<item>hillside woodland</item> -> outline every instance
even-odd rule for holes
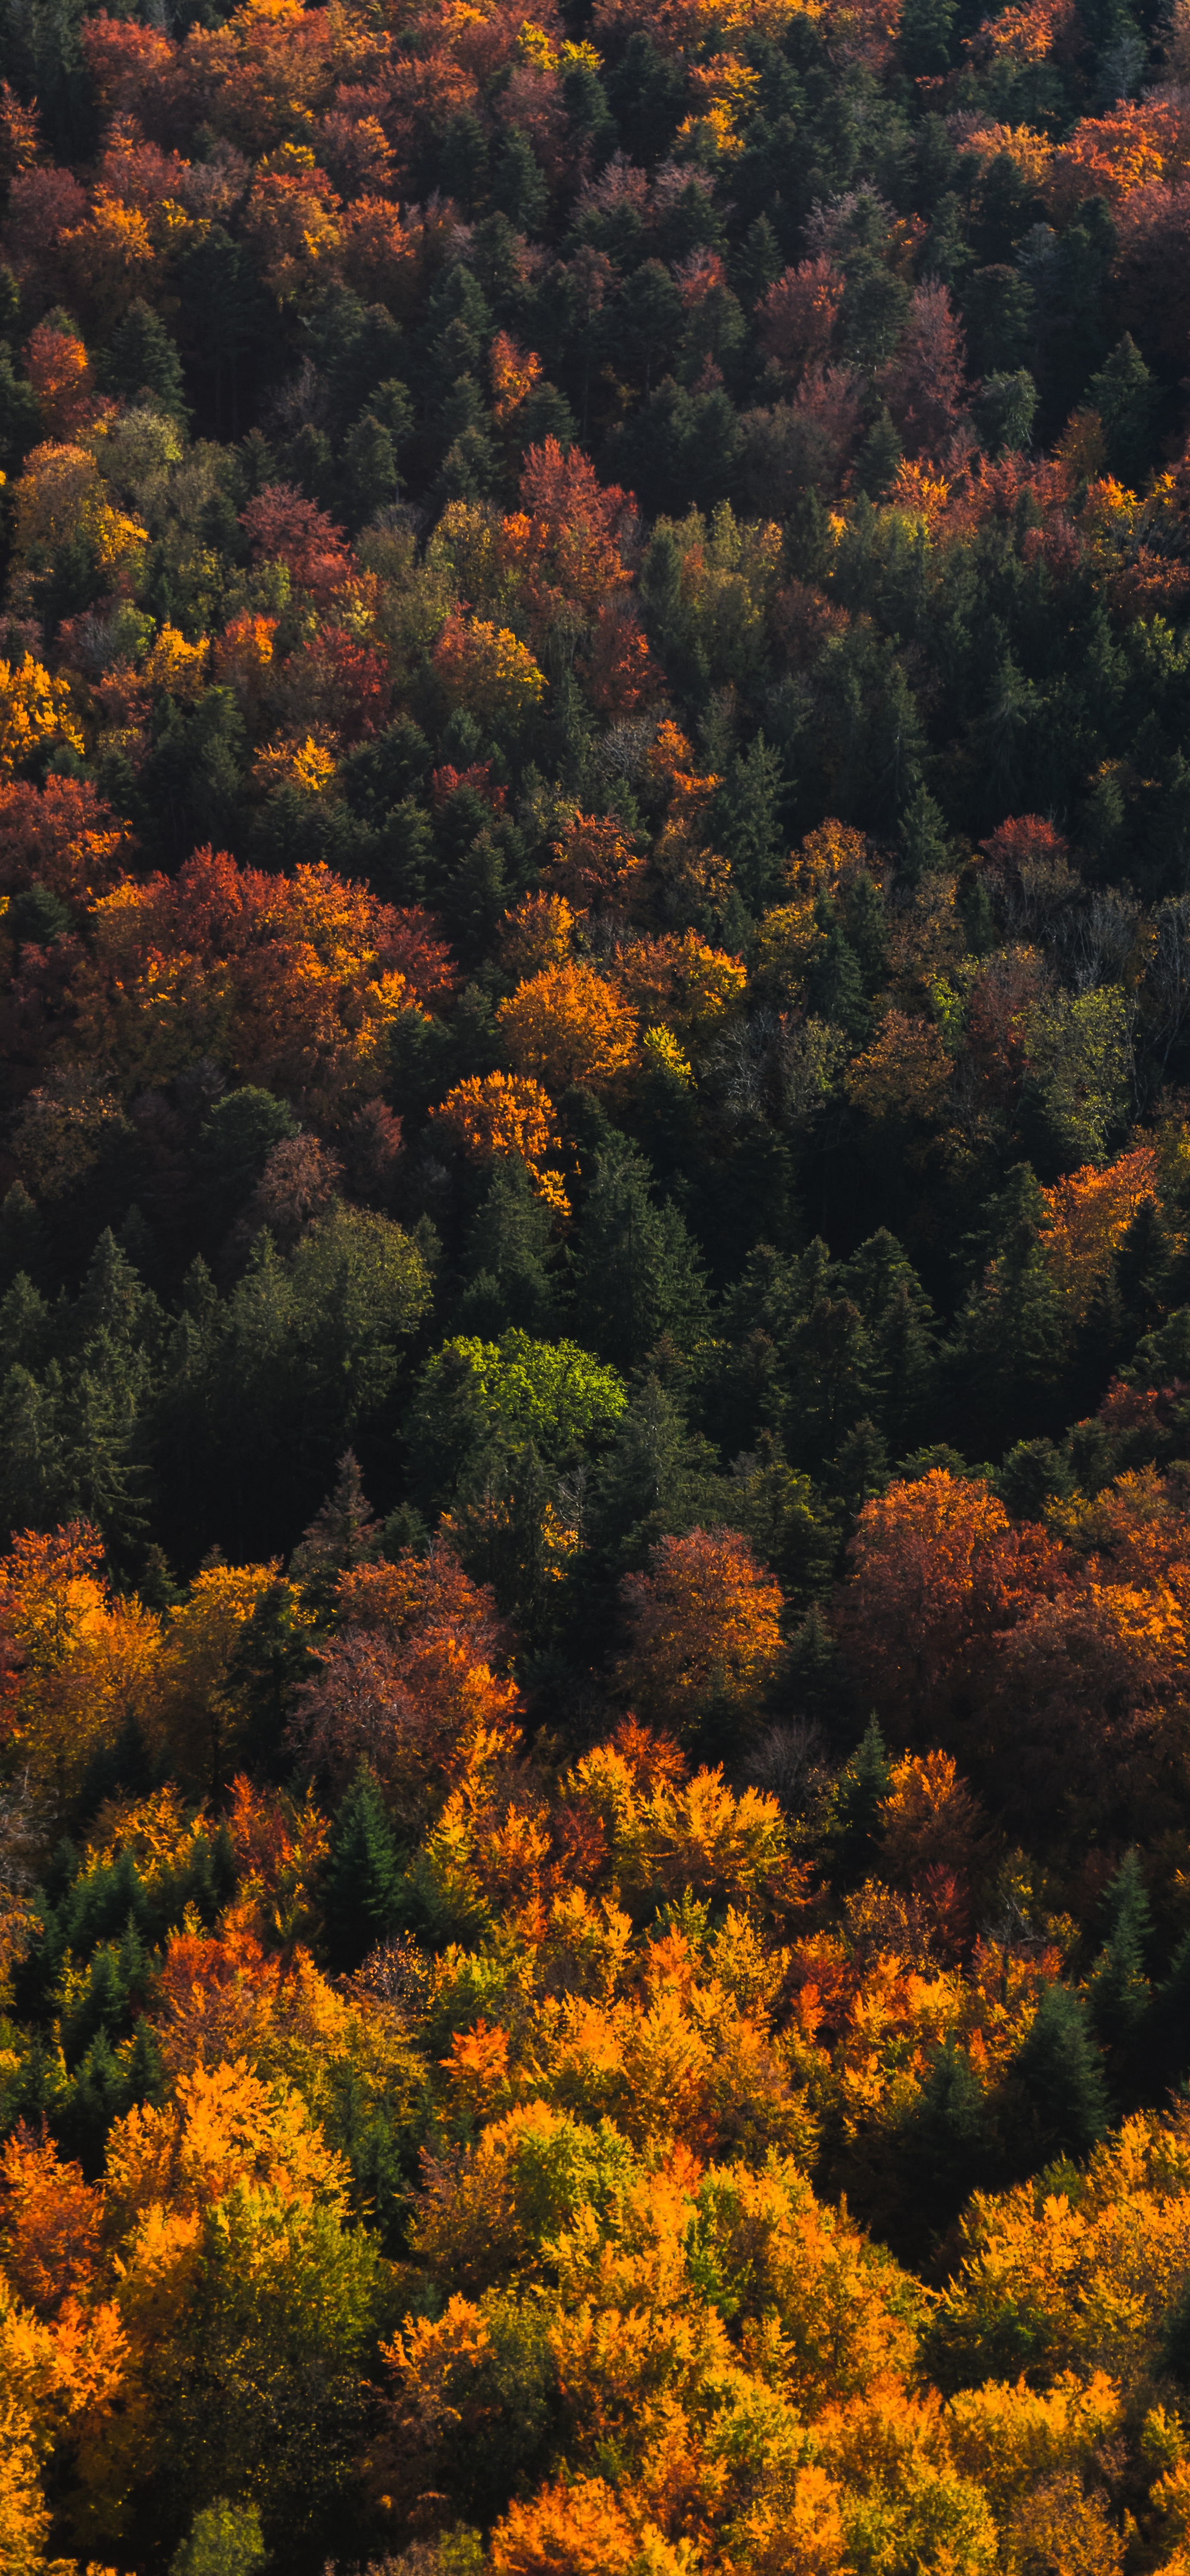
[[[0,38],[0,2576],[1189,2576],[1190,2475],[1190,7],[1124,0],[532,0],[144,0],[7,0]]]

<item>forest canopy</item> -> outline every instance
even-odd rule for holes
[[[540,0],[120,0],[12,0],[0,41],[0,2576],[1190,2576],[1190,0]]]

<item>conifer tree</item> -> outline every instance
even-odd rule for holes
[[[646,1372],[634,1382],[631,1399],[606,1454],[590,1481],[589,1522],[595,1542],[606,1563],[639,1564],[658,1537],[687,1531],[700,1522],[712,1525],[729,1517],[729,1486],[718,1474],[716,1454],[704,1437],[690,1430],[679,1402],[654,1372]]]
[[[394,1837],[375,1776],[362,1761],[332,1823],[322,1896],[327,1952],[333,1964],[342,1969],[353,1969],[392,1927],[401,1875]]]
[[[690,1348],[700,1333],[707,1315],[706,1283],[695,1246],[677,1209],[669,1202],[658,1209],[650,1195],[648,1164],[634,1149],[620,1144],[600,1156],[581,1224],[574,1270],[576,1307],[582,1338],[625,1372],[642,1362],[663,1334],[670,1334],[682,1348]]]
[[[131,304],[111,340],[100,374],[105,389],[133,405],[147,402],[184,423],[188,417],[181,364],[176,347],[164,323],[150,305],[139,297]]]
[[[380,1531],[364,1490],[359,1461],[353,1449],[348,1448],[339,1459],[334,1486],[306,1528],[290,1563],[291,1575],[306,1586],[330,1596],[340,1573],[368,1560],[378,1551]]]
[[[1095,1966],[1088,1989],[1088,2002],[1096,2035],[1122,2065],[1131,2065],[1150,2002],[1150,1990],[1144,1967],[1146,1949],[1152,1932],[1152,1915],[1136,1849],[1129,1851],[1105,1895],[1107,1937]]]
[[[846,1885],[866,1875],[876,1852],[878,1810],[892,1787],[892,1765],[875,1713],[835,1787],[831,1835],[835,1876]]]
[[[1108,2099],[1101,2061],[1088,2027],[1085,2009],[1079,1997],[1058,1981],[1046,1987],[1031,2027],[1015,2061],[1015,2073],[1024,2097],[1025,2123],[1019,2143],[1032,2142],[1027,2168],[1063,2157],[1082,2158],[1107,2133]]]

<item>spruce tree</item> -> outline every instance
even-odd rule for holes
[[[559,1299],[550,1271],[552,1251],[552,1220],[519,1156],[498,1161],[469,1233],[465,1258],[466,1284],[459,1299],[458,1326],[463,1333],[493,1340],[513,1326],[537,1338],[547,1338],[559,1321]]]
[[[928,2239],[944,2229],[973,2191],[990,2178],[991,2146],[985,2093],[963,2048],[951,2037],[936,2058],[902,2137],[911,2200],[924,2237]]]
[[[1144,1966],[1146,1950],[1152,1934],[1152,1915],[1136,1849],[1129,1851],[1106,1893],[1104,1907],[1107,1935],[1088,1986],[1088,2001],[1096,2035],[1122,2066],[1131,2066],[1150,2005],[1150,1989]]]
[[[886,403],[881,405],[857,453],[855,472],[859,488],[872,502],[884,500],[895,480],[905,451]]]
[[[787,845],[780,821],[784,781],[779,756],[759,732],[747,750],[732,755],[712,812],[715,843],[731,863],[733,881],[750,912],[758,917],[777,897]]]
[[[1030,2141],[1033,2166],[1063,2157],[1082,2158],[1105,2135],[1108,2123],[1108,2100],[1101,2060],[1089,2030],[1085,2009],[1079,1997],[1059,1982],[1046,1987],[1029,2032],[1015,2060],[1015,2071],[1025,2102],[1025,2134]]]
[[[327,1953],[333,1967],[351,1971],[392,1929],[401,1877],[396,1844],[377,1781],[367,1762],[361,1762],[332,1822],[322,1896]]]
[[[850,1885],[866,1876],[876,1855],[878,1810],[891,1790],[892,1766],[877,1718],[874,1712],[858,1745],[842,1773],[835,1787],[831,1831],[834,1876],[841,1885]]]
[[[688,1350],[697,1339],[707,1316],[706,1283],[696,1250],[679,1213],[669,1202],[658,1208],[650,1195],[648,1165],[630,1146],[621,1144],[601,1155],[581,1222],[574,1274],[579,1336],[625,1372],[642,1362],[664,1333]]]
[[[380,1530],[364,1491],[361,1470],[354,1450],[348,1447],[338,1461],[335,1484],[307,1526],[290,1562],[290,1575],[306,1587],[331,1596],[340,1574],[371,1559],[379,1550]]]
[[[928,875],[944,871],[951,862],[951,845],[941,810],[924,785],[919,784],[903,813],[900,827],[901,873],[912,886]]]
[[[983,1236],[991,1258],[970,1293],[947,1354],[947,1372],[969,1434],[977,1445],[1046,1433],[1056,1404],[1067,1340],[1067,1321],[1042,1245],[1043,1202],[1037,1178],[1028,1164],[1019,1164],[1009,1173],[1006,1186],[989,1207]]]
[[[112,338],[99,374],[104,389],[133,405],[147,402],[184,424],[188,417],[181,363],[171,335],[154,310],[142,299],[133,301]]]
[[[872,1017],[865,990],[865,979],[859,960],[845,932],[834,904],[823,894],[816,899],[813,918],[821,940],[807,978],[812,1005],[817,1015],[843,1028],[853,1047],[860,1047],[871,1033]]]
[[[642,1563],[651,1545],[663,1535],[684,1533],[693,1527],[721,1522],[728,1516],[730,1487],[717,1471],[716,1453],[702,1436],[690,1430],[680,1405],[653,1371],[634,1380],[630,1404],[620,1419],[615,1437],[590,1482],[588,1521],[593,1540],[605,1563],[614,1566]]]
[[[1085,390],[1087,403],[1098,412],[1103,429],[1108,471],[1136,492],[1142,491],[1152,461],[1157,384],[1129,333],[1125,333]]]

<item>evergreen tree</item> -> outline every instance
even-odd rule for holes
[[[1142,492],[1153,457],[1156,393],[1156,382],[1130,335],[1126,333],[1086,389],[1088,404],[1098,412],[1103,429],[1108,470],[1130,489]]]
[[[1047,1431],[1056,1406],[1067,1335],[1066,1319],[1043,1249],[1040,1227],[1044,1212],[1039,1183],[1029,1164],[1016,1165],[988,1211],[983,1238],[991,1258],[961,1313],[946,1356],[947,1370],[968,1437],[989,1445],[1010,1435],[1028,1438]]]
[[[986,2097],[965,2050],[951,2037],[940,2050],[901,2137],[917,2230],[925,2242],[941,2233],[973,2191],[990,2179],[992,2156]]]
[[[885,499],[895,481],[903,456],[902,443],[886,404],[882,404],[862,442],[856,458],[855,473],[859,488],[873,503]]]
[[[49,1306],[23,1270],[0,1299],[0,1375],[15,1365],[36,1371],[49,1356],[53,1326]]]
[[[854,1524],[865,1503],[886,1491],[892,1477],[887,1444],[871,1417],[864,1416],[847,1432],[826,1469],[826,1481]]]
[[[728,1516],[729,1486],[718,1474],[716,1454],[704,1437],[689,1430],[681,1406],[653,1371],[636,1378],[629,1403],[603,1460],[591,1476],[587,1516],[593,1540],[605,1564],[641,1564],[658,1537],[721,1522]]]
[[[491,1340],[514,1326],[536,1337],[547,1337],[559,1321],[559,1297],[551,1276],[552,1220],[519,1156],[497,1162],[469,1234],[464,1266],[467,1277],[458,1305],[459,1330]]]
[[[834,904],[823,894],[815,901],[814,916],[821,943],[815,954],[808,981],[812,1007],[821,1017],[843,1028],[852,1047],[859,1048],[869,1037],[872,1023],[861,965],[846,935]]]
[[[751,914],[759,916],[775,899],[781,880],[786,844],[781,822],[783,779],[779,756],[759,732],[747,750],[733,754],[714,804],[712,825],[715,841],[731,864],[734,882]]]
[[[841,1269],[841,1277],[863,1318],[867,1341],[866,1382],[870,1408],[894,1451],[906,1447],[921,1431],[930,1410],[938,1373],[938,1352],[932,1304],[896,1237],[883,1228],[862,1244]]]
[[[688,1350],[697,1339],[707,1318],[706,1284],[696,1251],[679,1212],[668,1202],[659,1209],[650,1196],[648,1166],[642,1156],[620,1141],[600,1156],[581,1222],[574,1272],[576,1312],[580,1336],[621,1369],[628,1372],[646,1357],[663,1333]]]
[[[176,345],[158,314],[141,298],[132,302],[112,337],[100,369],[100,380],[105,390],[131,405],[147,404],[170,415],[184,425],[188,418],[181,364]]]
[[[320,1505],[291,1558],[289,1573],[309,1591],[331,1599],[339,1574],[371,1559],[379,1549],[380,1531],[364,1491],[361,1470],[354,1450],[348,1448],[339,1459],[334,1487]]]
[[[1018,2144],[1032,2143],[1026,2169],[1063,2157],[1082,2158],[1106,2133],[1108,2122],[1107,2092],[1101,2061],[1088,2028],[1085,2009],[1079,1997],[1059,1981],[1046,1987],[1029,2033],[1015,2059],[1014,2070],[1024,2101],[1024,2123]]]
[[[919,785],[905,808],[900,824],[901,869],[909,884],[916,884],[929,873],[945,870],[951,862],[951,845],[940,808],[923,785]]]
[[[355,527],[361,526],[398,498],[399,478],[395,445],[388,427],[369,412],[354,426],[345,444],[342,461],[343,479],[349,523]]]
[[[322,1906],[328,1956],[334,1966],[349,1971],[393,1928],[402,1874],[394,1837],[375,1776],[362,1761],[333,1819],[322,1889]]]
[[[990,455],[1022,451],[1028,447],[1039,400],[1037,387],[1030,372],[1023,367],[1015,371],[994,373],[986,377],[974,406],[982,443]]]
[[[892,1767],[877,1718],[873,1713],[864,1734],[835,1786],[831,1827],[833,1874],[837,1882],[846,1887],[867,1876],[876,1856],[878,1809],[891,1790]]]
[[[1149,2011],[1150,1990],[1143,1963],[1152,1933],[1152,1915],[1136,1849],[1129,1851],[1106,1893],[1104,1904],[1107,1936],[1088,1985],[1088,2000],[1095,2034],[1121,2068],[1131,2067]]]

